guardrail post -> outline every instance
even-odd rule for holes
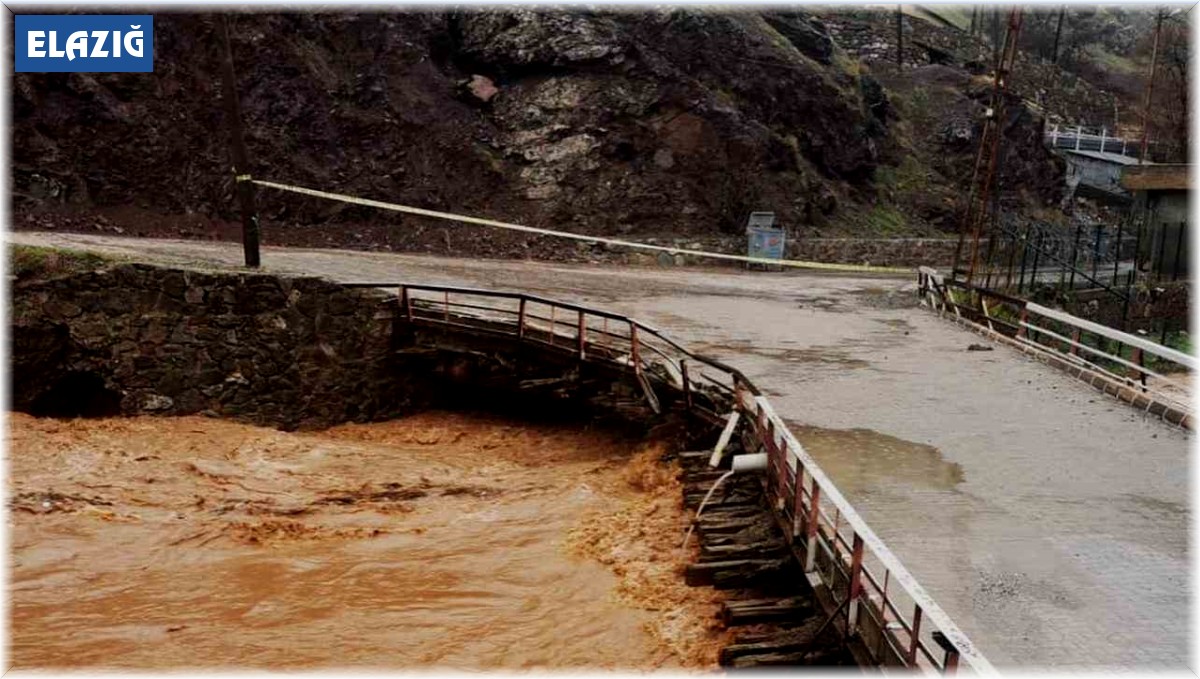
[[[518,338],[523,339],[525,335],[526,319],[526,298],[522,295],[519,300],[518,323]]]
[[[855,531],[852,541],[851,566],[849,575],[847,621],[847,634],[852,637],[857,635],[856,627],[859,608],[859,600],[862,590],[862,568],[864,543],[861,536]]]
[[[957,650],[948,650],[944,660],[943,675],[952,676],[957,673],[957,669],[959,657]]]
[[[763,432],[763,442],[767,452],[767,480],[768,500],[773,507],[777,508],[781,485],[781,480],[777,463],[777,444],[773,420],[767,419],[765,428]],[[775,488],[774,498],[769,496],[771,487]]]
[[[815,477],[812,477],[810,489],[810,503],[807,528],[806,555],[804,570],[807,573],[815,571],[815,562],[819,516],[820,488]]]
[[[641,376],[641,368],[636,324],[632,320],[629,322],[630,332],[630,349],[635,375]]]
[[[911,669],[915,667],[917,653],[919,648],[920,628],[922,617],[922,608],[918,605],[914,605],[914,610],[910,643],[906,659],[906,666]]]
[[[1138,347],[1133,347],[1131,358],[1131,362],[1141,366],[1143,361],[1142,349]],[[1145,372],[1131,368],[1126,368],[1126,374],[1138,380],[1144,384],[1145,378]]]
[[[803,505],[803,479],[804,469],[797,458],[797,463],[794,480],[792,504],[793,526],[788,540],[789,544],[802,535],[802,522],[805,516]]]
[[[934,631],[931,636],[934,640],[945,652],[943,663],[943,675],[952,675],[956,673],[960,653],[941,631]]]
[[[686,406],[689,411],[692,409],[693,405],[691,386],[688,369],[687,359],[680,359],[681,376]],[[735,409],[737,405],[735,402]]]
[[[578,324],[577,328],[578,340],[578,346],[579,360],[585,360],[585,345],[586,341],[585,318],[584,313],[581,309],[578,313]]]
[[[410,295],[407,286],[401,286],[400,290],[401,300],[401,305],[404,311],[405,315],[407,321],[411,322],[413,319]]]
[[[1027,335],[1027,328],[1025,324],[1027,322],[1028,314],[1028,308],[1022,307],[1019,319],[1017,334],[1017,338],[1025,338]]]
[[[1069,349],[1069,354],[1073,356],[1078,356],[1078,344],[1081,343],[1082,332],[1080,328],[1075,328],[1072,333],[1072,343]]]

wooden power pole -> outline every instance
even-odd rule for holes
[[[899,70],[903,68],[903,4],[898,4],[896,12],[897,53],[897,64]]]
[[[260,266],[259,221],[255,206],[253,185],[250,181],[249,166],[242,130],[240,108],[236,87],[228,19],[227,15],[218,15],[218,31],[223,41],[222,75],[225,110],[230,140],[235,186],[240,206],[243,230],[243,247],[246,267],[256,268]]]

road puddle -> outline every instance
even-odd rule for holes
[[[789,423],[791,431],[822,468],[853,501],[855,496],[886,488],[905,487],[926,490],[952,490],[963,481],[963,470],[958,464],[944,461],[940,452],[932,446],[908,441],[867,429],[828,429]]]
[[[290,433],[198,417],[57,421],[10,414],[11,664],[15,667],[211,668],[436,667],[479,669],[712,667],[724,633],[713,628],[717,594],[687,588],[678,574],[685,558],[676,546],[685,524],[678,485],[656,446],[596,431],[433,413],[385,423],[340,426],[323,432]]]

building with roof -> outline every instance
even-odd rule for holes
[[[1078,149],[1057,149],[1067,162],[1066,179],[1069,199],[1077,195],[1116,205],[1128,205],[1132,195],[1121,184],[1122,172],[1128,167],[1138,165],[1138,159],[1118,153]]]
[[[1139,262],[1144,262],[1146,271],[1161,280],[1187,279],[1188,271],[1188,233],[1190,189],[1190,164],[1146,164],[1127,166],[1121,173],[1120,186],[1131,195],[1133,214],[1142,218],[1145,231],[1144,237],[1140,239]]]

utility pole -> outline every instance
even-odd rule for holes
[[[903,67],[903,15],[902,4],[898,4],[896,14],[897,49],[897,66],[900,71]]]
[[[1143,111],[1141,146],[1139,156],[1139,165],[1144,164],[1147,155],[1150,120],[1150,112],[1157,65],[1157,59],[1164,13],[1161,8],[1156,11],[1156,24],[1153,44],[1149,78],[1148,80]]]
[[[223,83],[223,96],[229,133],[236,189],[240,206],[243,230],[243,245],[246,267],[256,268],[260,266],[259,221],[255,206],[253,185],[249,180],[249,165],[242,132],[240,106],[236,89],[228,16],[223,14],[217,17],[218,31],[223,41],[222,79]]]
[[[1066,6],[1064,4],[1060,9],[1053,46],[1052,57],[1052,63],[1057,64],[1059,56],[1059,48],[1062,29],[1066,10]]]
[[[1007,32],[996,61],[992,97],[985,115],[978,153],[965,208],[951,274],[955,279],[965,273],[968,286],[972,283],[979,266],[979,243],[988,215],[989,199],[992,200],[990,237],[995,238],[998,233],[996,226],[999,205],[995,177],[999,159],[1005,112],[1004,100],[1007,95],[1008,81],[1016,63],[1017,45],[1023,17],[1020,7],[1014,6],[1010,12]],[[972,234],[968,268],[960,268],[964,252],[964,244],[968,233]]]
[[[972,6],[972,10],[970,24],[970,35],[975,36],[977,32],[978,14],[979,10],[979,6],[977,4]]]

